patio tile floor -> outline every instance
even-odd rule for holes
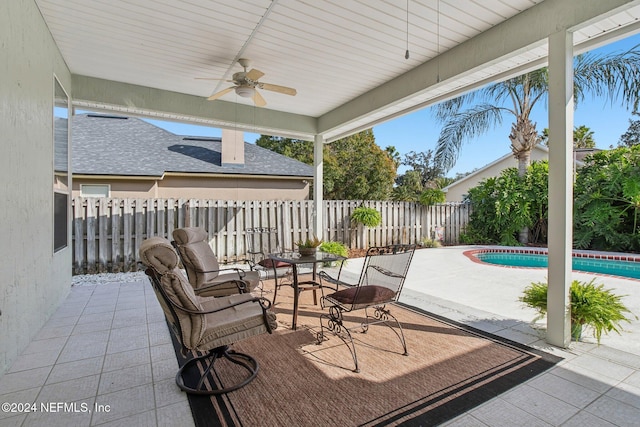
[[[178,366],[163,315],[152,289],[142,275],[135,281],[73,287],[68,297],[12,366],[0,379],[0,402],[49,404],[56,413],[30,413],[0,413],[0,426],[158,426],[193,425],[187,398],[173,382]],[[554,368],[446,423],[448,427],[504,426],[637,426],[640,419],[640,355],[608,346],[576,342],[569,350],[551,347],[542,339],[544,332],[525,321],[439,297],[408,283],[400,300],[445,317],[561,356],[565,359]],[[344,273],[357,275],[358,267],[356,262]],[[422,265],[422,260],[416,259],[412,265]],[[486,277],[487,282],[496,278]]]
[[[178,367],[168,330],[154,293],[142,276],[140,281],[99,285],[73,287],[68,297],[12,366],[0,380],[0,402],[22,403],[35,402],[37,411],[29,413],[14,413],[0,412],[0,426],[104,426],[188,426],[193,424],[186,395],[175,386],[174,377]],[[40,402],[48,404],[53,412],[42,413]]]

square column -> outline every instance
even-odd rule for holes
[[[550,344],[564,348],[568,347],[571,341],[571,335],[569,293],[572,279],[573,191],[573,113],[574,109],[573,86],[573,35],[564,30],[553,34],[549,38],[549,173],[548,196],[549,200],[548,259],[547,334],[547,340]]]
[[[313,194],[314,202],[313,217],[313,227],[315,236],[321,239],[324,239],[323,226],[323,156],[324,138],[320,135],[315,135],[314,142],[314,171]]]

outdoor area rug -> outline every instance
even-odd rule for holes
[[[320,345],[316,344],[316,334],[319,329],[320,306],[314,306],[311,292],[303,292],[301,296],[297,331],[291,330],[292,308],[292,293],[289,287],[283,287],[274,308],[280,325],[272,335],[265,334],[233,344],[234,350],[255,356],[261,366],[256,378],[245,387],[222,396],[188,396],[196,426],[308,426],[329,425],[353,426],[402,425],[428,426],[437,425],[455,417],[552,367],[560,358],[456,323],[426,312],[395,303],[391,309],[403,326],[409,355],[404,357],[398,337],[384,325],[372,325],[366,334],[355,332],[356,348],[361,373],[352,372],[353,362],[350,352],[340,339],[332,337]],[[221,381],[229,384],[238,368],[221,364]],[[348,316],[357,325],[359,311]],[[179,363],[183,364],[185,359],[176,347]]]

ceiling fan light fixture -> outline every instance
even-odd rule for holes
[[[240,86],[235,88],[235,90],[236,94],[242,97],[248,98],[252,98],[255,94],[255,88],[246,86]]]

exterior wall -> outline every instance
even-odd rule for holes
[[[477,171],[473,174],[455,183],[448,186],[446,193],[446,202],[461,202],[470,189],[476,186],[483,180],[492,177],[497,177],[503,169],[513,167],[518,168],[518,162],[511,154],[508,157],[487,166]],[[540,149],[534,149],[531,154],[531,161],[548,160],[548,151]]]
[[[230,200],[309,200],[309,184],[301,179],[237,178],[226,178],[167,176],[163,179],[157,180],[88,179],[83,177],[73,178],[73,197],[80,197],[80,184],[109,184],[111,189],[110,198],[166,198]]]
[[[0,38],[2,45],[0,52],[0,142],[2,149],[0,160],[0,192],[1,208],[0,236],[2,240],[0,247],[0,354],[0,375],[4,374],[37,333],[70,290],[72,261],[71,244],[71,227],[69,227],[68,247],[53,255],[53,116],[54,73],[70,96],[71,76],[42,18],[34,0],[0,1]]]

